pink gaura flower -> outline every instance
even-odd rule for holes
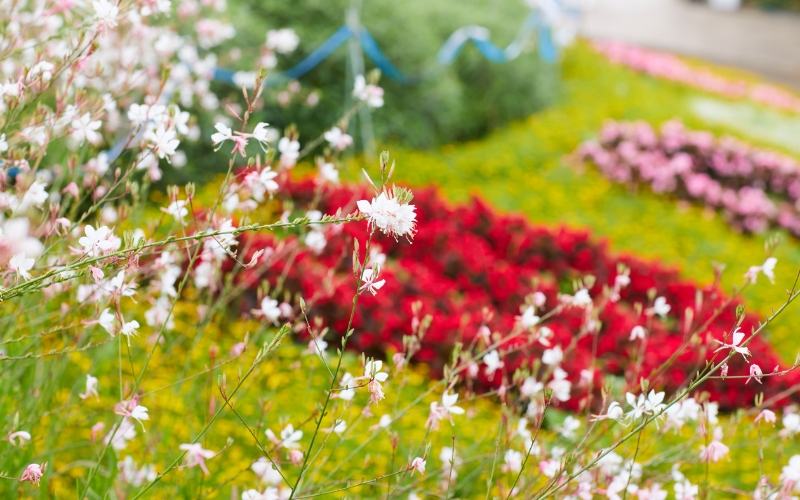
[[[189,468],[199,466],[206,476],[210,474],[205,462],[206,459],[210,459],[214,457],[215,453],[209,450],[203,449],[201,444],[197,443],[187,443],[179,445],[179,449],[186,452],[186,467]]]
[[[425,474],[426,460],[425,458],[417,457],[413,459],[413,460],[410,466],[410,470],[412,471],[412,476],[414,472],[419,471],[423,475]]]
[[[761,420],[763,420],[768,423],[772,423],[774,428],[776,420],[776,416],[774,412],[768,409],[764,409],[759,413],[754,422],[757,423]]]
[[[47,462],[43,462],[42,464],[32,464],[28,465],[19,480],[21,482],[30,481],[30,483],[38,486],[47,466]]]
[[[750,365],[749,373],[750,375],[745,383],[749,383],[750,380],[753,379],[761,385],[761,378],[763,374],[761,368],[755,363]]]

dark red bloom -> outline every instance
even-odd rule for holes
[[[387,282],[377,295],[362,294],[354,319],[355,332],[347,348],[383,358],[388,350],[402,350],[402,337],[411,333],[412,303],[420,301],[424,314],[433,314],[433,322],[415,361],[428,363],[439,373],[457,341],[470,343],[484,320],[483,307],[495,313],[489,324],[493,332],[510,333],[526,296],[534,291],[532,283],[536,278],[536,289],[546,296],[545,312],[557,306],[559,292],[573,294],[572,281],[590,274],[597,278],[590,295],[600,296],[605,286],[613,287],[619,263],[630,268],[630,285],[620,291],[620,300],[607,304],[600,314],[601,327],[597,338],[595,387],[601,386],[601,376],[626,378],[630,387],[639,385],[632,377],[632,359],[639,344],[628,340],[633,327],[645,321],[634,312],[637,303],[646,308],[650,302],[648,292],[654,288],[672,307],[668,320],[652,319],[639,377],[648,377],[685,344],[687,313],[693,329],[709,321],[698,342],[682,352],[668,369],[649,380],[650,386],[670,393],[686,385],[716,347],[710,339],[722,339],[735,323],[736,300],[712,320],[712,314],[728,300],[718,289],[682,279],[675,269],[627,255],[612,255],[604,242],[593,239],[587,231],[564,228],[554,229],[534,225],[519,216],[501,215],[476,198],[470,205],[450,206],[433,189],[415,190],[419,229],[413,244],[376,235],[375,242],[388,257],[379,277]],[[335,335],[345,334],[356,284],[352,274],[352,238],[359,238],[363,256],[367,230],[366,222],[342,225],[338,231],[327,231],[328,246],[319,256],[301,248],[285,279],[285,288],[304,297],[311,315],[322,319]],[[768,398],[798,382],[798,375],[793,372],[785,376],[763,378],[764,385],[745,384],[743,379],[710,380],[702,386],[724,410],[752,405],[755,394],[763,391]],[[363,187],[343,186],[325,189],[317,208],[328,214],[354,212],[356,200],[372,197]],[[591,367],[593,336],[580,339],[575,350],[566,356],[562,366],[573,383],[573,397],[567,406],[577,407],[582,396],[577,384],[582,369]],[[554,333],[553,342],[566,347],[581,324],[583,310],[570,307],[547,323]],[[296,207],[312,202],[316,187],[312,180],[288,182],[282,195],[293,200]],[[507,381],[515,369],[540,359],[543,347],[537,345],[509,355],[503,370]],[[750,344],[754,362],[769,368],[782,364],[774,350],[759,335]],[[730,362],[730,375],[748,375],[748,366],[740,356]],[[748,314],[741,326],[746,333],[759,324],[757,316]],[[279,262],[266,277],[274,287],[284,267]],[[243,235],[241,239],[264,238],[255,248],[271,242],[271,237]],[[484,385],[499,385],[504,377],[496,376],[491,380],[479,380]],[[511,342],[505,349],[522,343]]]

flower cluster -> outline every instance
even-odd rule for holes
[[[611,62],[624,65],[649,75],[685,84],[728,97],[736,98],[747,97],[755,101],[777,109],[786,110],[800,113],[800,98],[790,92],[766,83],[751,84],[742,80],[732,80],[715,74],[708,70],[692,66],[673,54],[644,48],[618,41],[595,41],[592,45],[594,49],[607,57]]]
[[[688,130],[678,121],[670,121],[663,124],[659,135],[648,123],[607,121],[600,133],[599,140],[585,142],[579,149],[580,157],[595,164],[606,177],[615,182],[634,185],[638,183],[648,184],[655,193],[670,193],[681,199],[698,202],[713,210],[719,210],[733,227],[744,232],[759,233],[773,227],[782,227],[795,236],[800,236],[800,163],[791,158],[772,151],[756,148],[729,137],[717,139],[709,132]]]
[[[650,381],[671,393],[681,387],[697,366],[719,346],[710,340],[703,349],[680,350],[688,329],[709,322],[704,334],[723,341],[735,317],[736,301],[714,314],[728,300],[720,290],[681,279],[674,270],[629,256],[615,256],[583,231],[535,227],[519,217],[501,216],[479,201],[460,207],[450,207],[432,189],[415,193],[415,203],[426,231],[418,235],[413,246],[404,241],[380,240],[380,248],[372,247],[368,266],[379,265],[381,281],[362,296],[353,323],[356,333],[347,346],[376,357],[403,350],[410,325],[419,324],[415,306],[431,315],[431,326],[413,360],[428,363],[441,373],[457,342],[468,344],[525,331],[500,349],[485,356],[485,370],[477,364],[465,374],[480,386],[513,386],[516,371],[544,367],[543,378],[519,379],[522,396],[534,386],[550,388],[559,404],[573,409],[585,404],[590,391],[602,387],[602,377],[633,377],[629,367],[636,365],[642,378],[658,372],[658,368],[675,354],[679,354],[670,367]],[[287,287],[306,298],[309,313],[322,320],[333,332],[346,332],[351,303],[347,296],[352,277],[347,248],[365,230],[358,223],[326,232],[326,245],[321,252],[300,248],[284,281]],[[320,197],[318,185],[311,179],[286,183],[280,195],[298,204],[315,202],[324,213],[353,211],[356,200],[367,197],[361,189],[348,186],[327,186]],[[773,395],[791,385],[796,378],[794,371],[781,377],[765,378],[758,388],[742,379],[710,380],[704,387],[723,410],[751,405],[757,392]],[[759,336],[748,343],[756,363],[771,367],[782,364],[779,357]],[[274,272],[242,274],[241,279],[255,288],[262,278],[276,285],[285,266],[283,257],[275,260]],[[269,237],[242,235],[242,239],[255,248],[277,244]],[[729,361],[730,374],[746,375],[750,369],[742,357]],[[565,285],[590,274],[595,280],[568,294]],[[749,314],[740,327],[748,332],[759,320]],[[376,282],[369,268],[364,289]],[[594,330],[598,332],[595,360],[592,356]]]

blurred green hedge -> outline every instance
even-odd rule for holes
[[[361,23],[370,31],[390,61],[408,76],[424,76],[419,85],[403,85],[384,77],[380,82],[386,91],[385,106],[372,114],[376,138],[381,141],[401,142],[415,149],[428,148],[439,144],[476,138],[497,126],[529,115],[554,100],[559,68],[541,61],[533,44],[515,61],[504,64],[491,63],[483,58],[473,46],[467,46],[453,66],[442,68],[436,64],[436,55],[444,42],[456,29],[469,25],[481,25],[491,30],[491,40],[502,48],[513,40],[528,11],[522,1],[492,2],[488,0],[410,0],[399,2],[387,0],[371,0],[360,7]],[[344,24],[351,0],[306,0],[295,2],[268,0],[229,0],[229,14],[237,30],[236,45],[242,48],[244,57],[232,64],[245,68],[258,54],[244,51],[263,44],[268,29],[293,28],[300,37],[300,46],[290,57],[279,56],[279,67],[286,69],[299,62]],[[284,109],[273,102],[261,118],[280,128],[295,122],[307,141],[334,123],[345,111],[352,86],[346,43],[326,60],[299,80],[305,90],[320,89],[321,100],[314,109],[297,102]],[[351,123],[350,132],[358,141],[357,124]],[[375,66],[365,57],[367,71]]]
[[[788,10],[800,12],[800,0],[745,0],[745,4],[750,6],[762,8],[768,10]]]

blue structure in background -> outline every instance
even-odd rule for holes
[[[527,17],[512,43],[504,49],[496,46],[489,39],[488,29],[477,26],[468,26],[457,30],[447,39],[435,58],[440,66],[448,66],[454,62],[466,44],[471,41],[479,51],[487,60],[498,63],[505,63],[516,59],[522,52],[527,41],[533,33],[537,32],[539,56],[548,63],[553,63],[557,60],[558,54],[550,28],[543,20],[539,12],[533,10]],[[274,84],[279,81],[297,79],[306,74],[328,57],[345,42],[353,38],[357,40],[367,56],[385,76],[400,83],[408,85],[418,83],[423,78],[407,76],[391,63],[368,30],[359,26],[353,27],[346,25],[340,28],[321,45],[297,65],[277,75],[268,78],[264,85]],[[214,71],[214,79],[234,84],[237,72],[228,69],[217,67]]]

